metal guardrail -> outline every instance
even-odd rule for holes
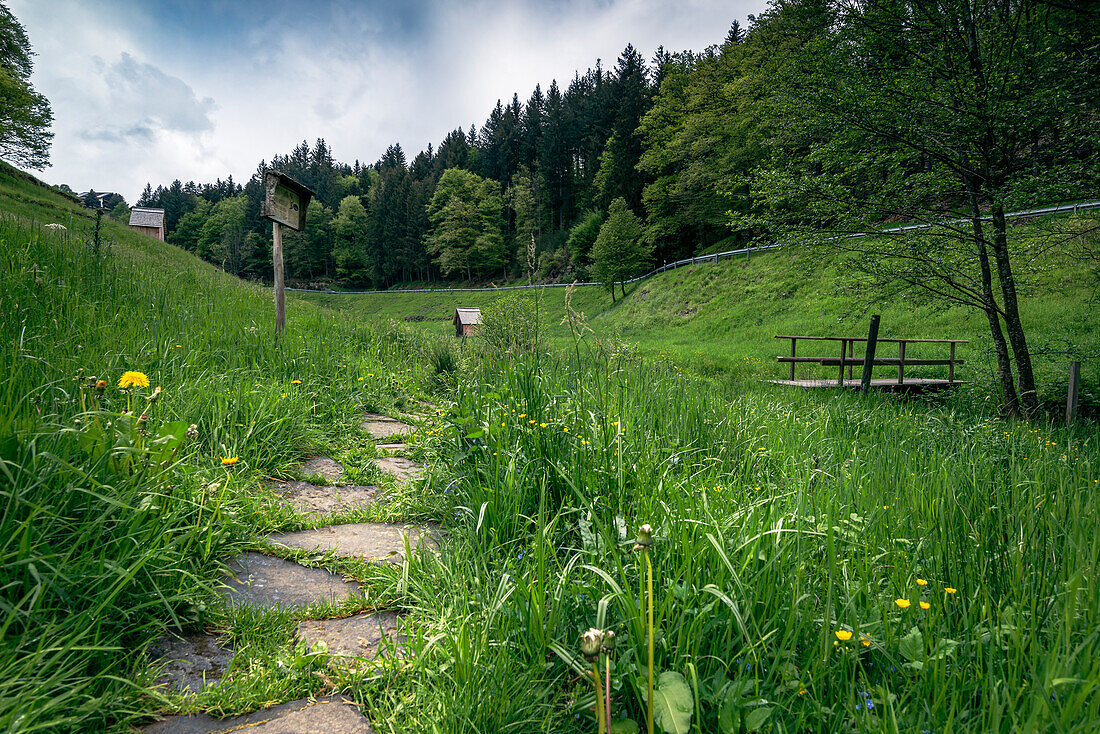
[[[336,295],[353,294],[463,292],[487,292],[562,287],[607,286],[601,282],[576,282],[469,288],[388,289],[384,290],[344,291],[286,288],[291,291],[332,294]],[[779,248],[783,245],[767,245],[758,247],[743,248],[684,259],[665,264],[645,274],[626,280],[623,284],[632,284],[666,271],[688,265],[712,262],[716,263],[721,259]],[[1004,218],[1014,218],[1064,212],[1072,212],[1100,208],[1100,201],[1055,205],[1006,213]],[[830,238],[825,241],[858,238],[933,228],[938,224],[933,223],[900,226],[877,231],[852,233]],[[970,221],[960,218],[948,222],[955,223]],[[982,219],[988,221],[993,217],[987,216]]]

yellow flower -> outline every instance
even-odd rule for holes
[[[955,594],[957,591],[957,589],[952,587],[946,587],[945,586],[944,591],[950,594]]]
[[[231,466],[239,462],[239,457],[234,456],[232,457],[223,457],[221,460],[221,466]]]
[[[544,428],[548,427],[548,423],[543,422],[539,424],[541,428]]]
[[[518,414],[518,417],[521,418],[525,418],[527,414],[525,413],[521,413],[523,414]]]
[[[118,388],[143,387],[149,387],[149,382],[148,378],[144,373],[135,371],[126,371],[120,378],[118,384]]]
[[[917,585],[922,587],[927,586],[928,582],[927,580],[919,578],[918,579],[917,577],[916,582]]]
[[[922,610],[926,610],[930,609],[930,603],[923,601],[919,601],[919,605]]]
[[[868,647],[872,644],[870,638],[863,634],[861,634],[860,644],[864,647]]]
[[[300,384],[303,382],[300,380],[294,380],[293,379],[292,384]]]
[[[853,632],[846,630],[838,630],[834,632],[836,638],[840,641],[845,642],[851,639]]]
[[[900,608],[904,610],[908,608],[911,604],[910,600],[898,598],[900,599],[895,599],[895,604]]]

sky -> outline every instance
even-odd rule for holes
[[[289,152],[302,141],[325,138],[338,161],[374,163],[392,143],[400,143],[409,158],[457,128],[481,127],[498,99],[508,103],[515,92],[524,102],[539,82],[545,90],[555,78],[561,87],[600,59],[607,70],[630,42],[649,60],[662,44],[668,51],[699,50],[722,41],[732,21],[763,12],[766,0],[482,0],[325,1],[243,0],[2,0],[24,26],[35,54],[32,84],[51,101],[54,117],[50,167],[36,173],[50,184],[66,184],[77,191],[119,192],[133,205],[146,183],[169,185],[173,179],[202,183],[229,176],[244,184],[261,161]]]

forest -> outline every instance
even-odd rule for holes
[[[735,20],[722,42],[698,52],[658,50],[648,62],[629,44],[609,70],[600,61],[565,84],[538,85],[524,103],[517,94],[495,106],[482,126],[457,127],[439,143],[411,157],[395,142],[375,163],[342,163],[322,137],[260,163],[248,182],[148,184],[137,205],[165,208],[169,241],[243,278],[271,279],[270,228],[259,216],[261,171],[270,165],[315,191],[305,231],[286,236],[286,276],[294,283],[365,289],[439,280],[491,283],[595,278],[611,282],[677,258],[781,239],[792,228],[844,231],[891,222],[921,221],[1090,195],[1096,191],[1098,14],[1082,6],[1047,3],[978,3],[963,17],[955,5],[777,1],[743,27]],[[613,203],[620,199],[617,231],[638,232],[634,245],[593,249]]]

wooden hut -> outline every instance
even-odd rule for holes
[[[134,207],[131,211],[129,222],[130,227],[163,241],[165,240],[165,213],[163,208],[150,208]]]
[[[462,337],[474,335],[479,331],[481,323],[481,312],[479,308],[457,308],[453,318],[453,323],[455,327],[456,337]]]

